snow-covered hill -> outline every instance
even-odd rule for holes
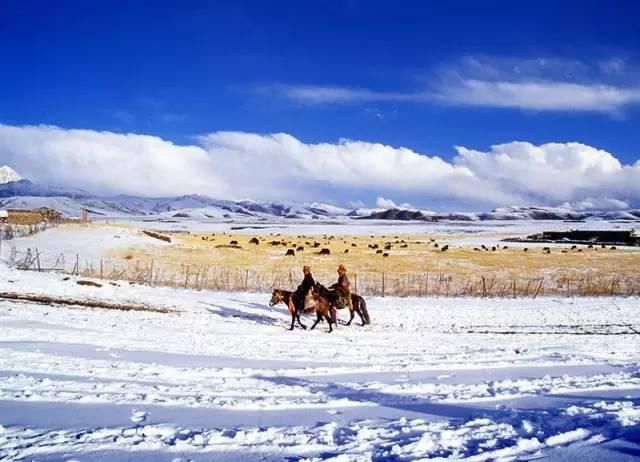
[[[23,178],[10,167],[0,167],[0,209],[50,207],[60,211],[67,216],[80,216],[82,209],[87,209],[93,217],[147,216],[152,215],[166,218],[219,219],[256,219],[260,220],[279,219],[363,219],[417,221],[473,221],[496,220],[582,220],[593,219],[616,220],[640,220],[640,209],[586,210],[566,204],[560,207],[515,206],[499,208],[484,213],[455,213],[403,208],[375,209],[360,208],[350,209],[322,203],[298,204],[286,202],[242,200],[238,201],[215,199],[201,195],[153,198],[124,195],[109,197],[96,196],[82,190],[40,185]]]
[[[5,166],[0,167],[0,184],[3,184],[11,182],[15,182],[21,180],[22,178],[17,172],[10,167],[5,165]]]

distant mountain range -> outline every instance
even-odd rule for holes
[[[500,208],[481,213],[444,213],[405,208],[373,209],[360,208],[348,209],[320,203],[296,204],[283,202],[242,200],[238,201],[212,199],[201,195],[189,195],[176,197],[150,198],[122,195],[110,197],[99,197],[81,190],[39,185],[21,177],[9,167],[0,167],[0,209],[51,207],[70,217],[81,216],[81,209],[87,209],[92,217],[155,216],[166,219],[205,219],[260,220],[286,219],[335,220],[364,219],[413,221],[473,221],[496,220],[579,220],[596,219],[640,221],[640,210],[579,211],[566,207],[547,207],[519,206]]]

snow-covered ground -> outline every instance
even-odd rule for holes
[[[434,458],[467,458],[471,460],[524,460],[545,456],[549,460],[632,460],[640,455],[640,356],[638,299],[554,299],[520,300],[369,298],[372,326],[341,326],[330,335],[323,323],[313,331],[287,331],[288,316],[283,306],[269,307],[266,294],[200,292],[119,284],[97,288],[80,286],[61,275],[20,272],[0,266],[2,292],[31,293],[135,303],[171,309],[168,313],[76,308],[0,300],[0,460],[73,460],[410,460]]]

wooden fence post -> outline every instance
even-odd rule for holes
[[[385,297],[385,274],[383,271],[382,276],[382,297]]]

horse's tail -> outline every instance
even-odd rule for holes
[[[365,300],[362,296],[358,296],[359,300],[359,303],[362,315],[366,324],[371,324],[370,317],[367,309],[367,305]]]

